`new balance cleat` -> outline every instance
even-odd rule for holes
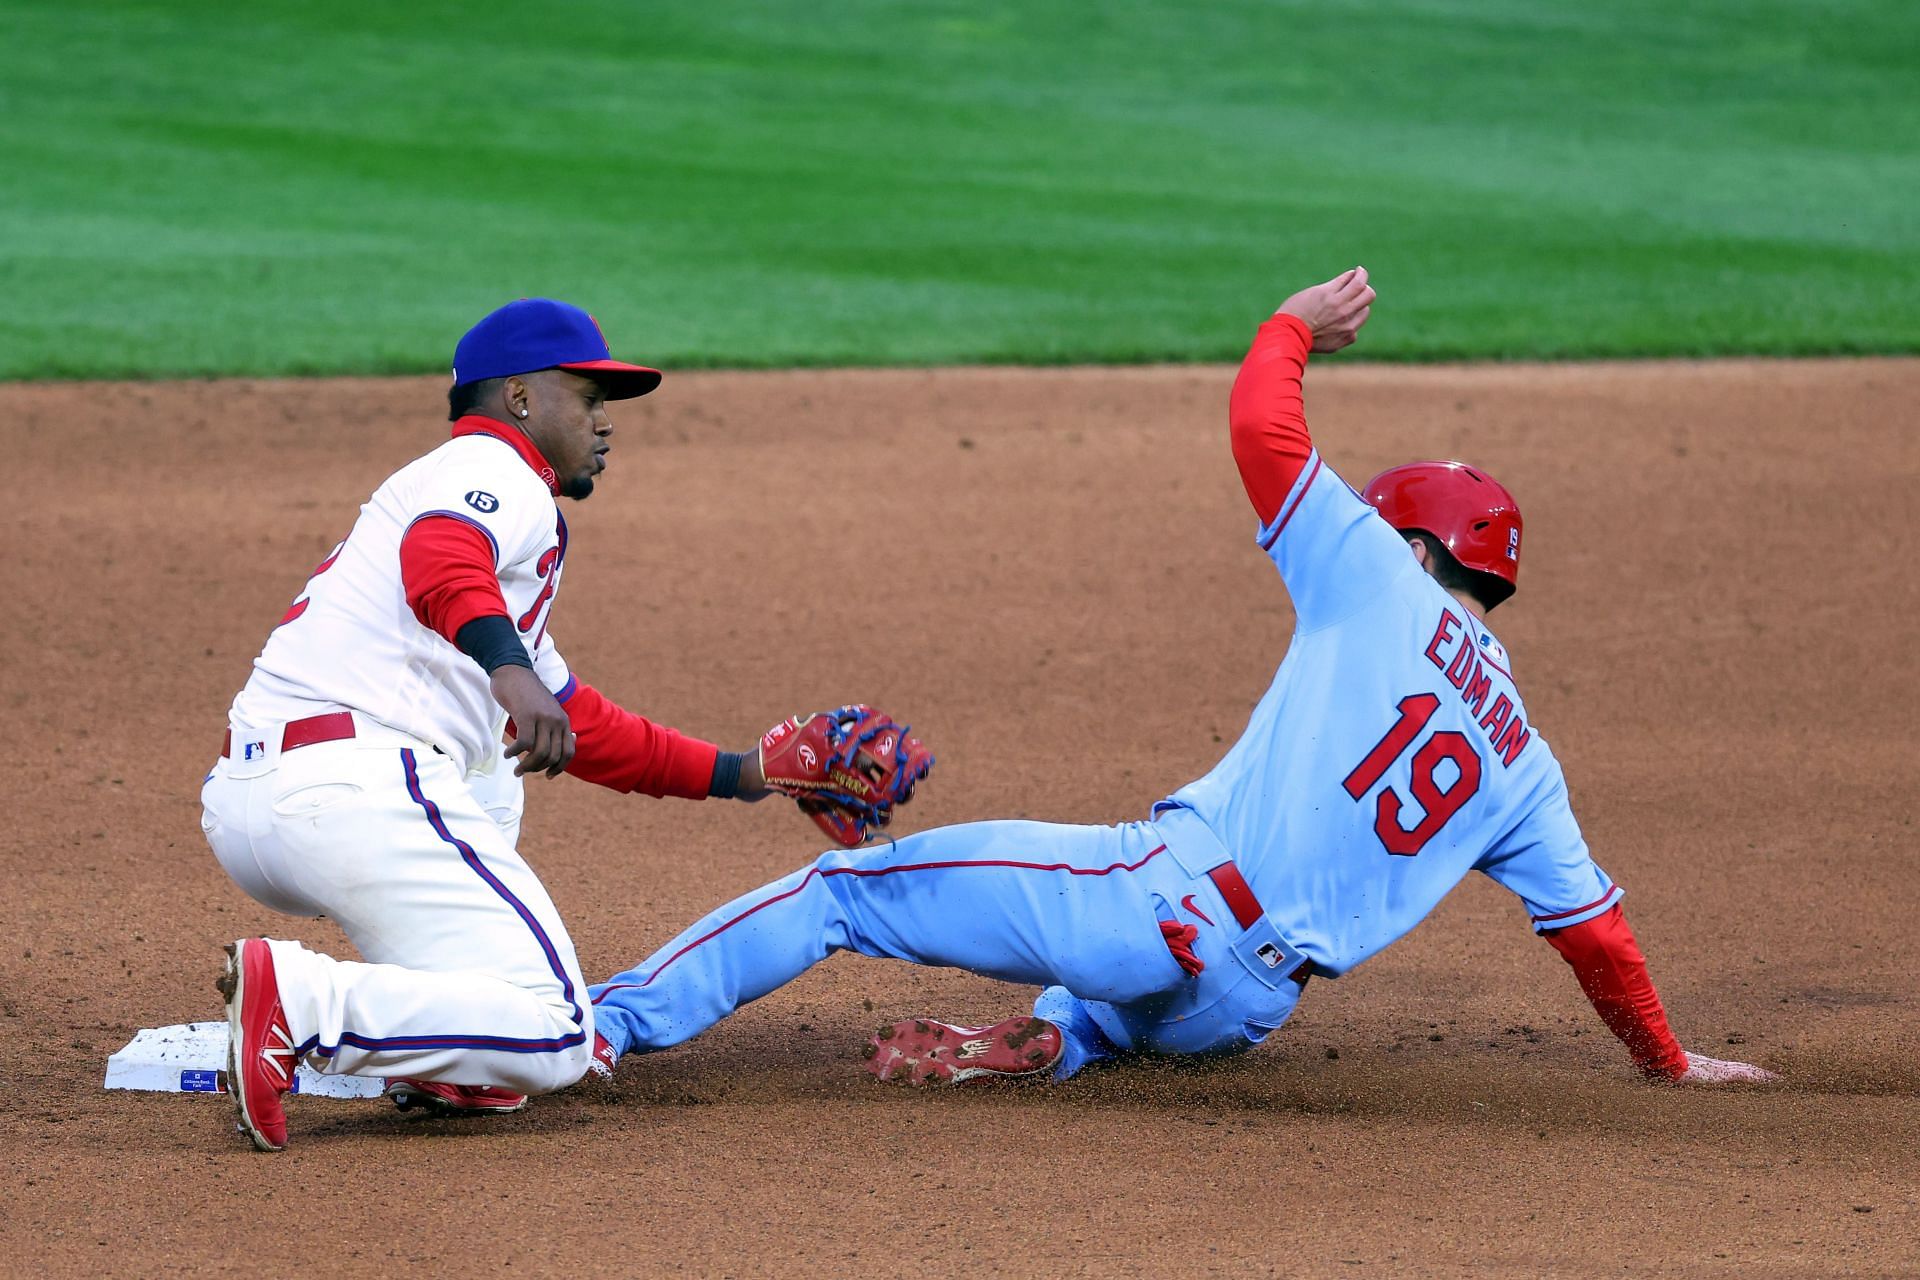
[[[229,1031],[228,1091],[238,1115],[239,1126],[258,1150],[272,1152],[285,1148],[287,1137],[283,1097],[291,1090],[297,1062],[294,1043],[282,1009],[271,951],[265,939],[240,939],[228,947],[226,969],[215,986],[226,999]]]

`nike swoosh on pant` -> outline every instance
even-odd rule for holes
[[[1210,926],[1214,923],[1196,904],[1192,893],[1182,897],[1181,906]]]

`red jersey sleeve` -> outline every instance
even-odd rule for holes
[[[1675,1080],[1687,1070],[1687,1057],[1669,1027],[1663,1007],[1639,947],[1619,905],[1600,915],[1570,927],[1546,932],[1544,936],[1570,964],[1581,987],[1609,1029],[1626,1045],[1635,1063],[1647,1074]]]
[[[1262,325],[1232,387],[1229,409],[1232,450],[1247,492],[1263,526],[1271,524],[1311,455],[1313,447],[1304,412],[1302,381],[1312,342],[1312,332],[1305,322],[1292,315],[1276,315]]]
[[[403,535],[400,547],[401,576],[408,605],[421,623],[453,643],[461,627],[477,618],[491,616],[509,617],[499,584],[490,537],[476,526],[451,515],[429,515],[416,520]]]
[[[696,799],[707,797],[719,749],[713,744],[691,738],[620,707],[591,686],[580,683],[562,701],[576,737],[576,752],[565,771],[581,779],[622,792],[639,792],[656,797],[673,796]]]

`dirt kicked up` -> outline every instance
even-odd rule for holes
[[[103,1092],[104,1059],[139,1027],[213,1017],[220,944],[260,932],[343,950],[333,925],[273,916],[228,884],[197,831],[198,789],[249,661],[302,582],[388,471],[444,438],[437,380],[4,386],[7,778],[0,836],[0,1239],[10,1270],[56,1274],[248,1271],[690,1274],[1894,1274],[1920,1267],[1919,663],[1914,660],[1920,361],[1427,368],[1342,367],[1336,357],[1311,374],[1308,410],[1328,461],[1352,482],[1413,456],[1464,456],[1492,470],[1521,498],[1529,534],[1519,596],[1494,618],[1599,861],[1617,879],[1682,1043],[1784,1072],[1777,1090],[1698,1094],[1640,1084],[1561,963],[1501,889],[1473,878],[1405,941],[1338,982],[1314,982],[1293,1022],[1259,1051],[1217,1067],[1148,1062],[1099,1070],[1072,1084],[936,1094],[884,1087],[860,1073],[862,1038],[878,1023],[922,1013],[978,1022],[1025,1009],[1030,991],[843,955],[683,1048],[624,1063],[613,1088],[581,1087],[493,1121],[414,1121],[379,1103],[295,1099],[286,1154],[251,1153],[221,1099]],[[615,407],[615,452],[594,498],[568,510],[574,547],[552,629],[577,670],[631,707],[735,747],[783,715],[865,697],[911,719],[941,762],[901,821],[909,829],[986,817],[1125,820],[1207,768],[1234,738],[1282,655],[1292,618],[1238,486],[1224,433],[1229,368],[672,375],[652,399]],[[559,903],[590,977],[631,964],[704,910],[811,857],[818,833],[790,808],[626,799],[569,779],[531,784],[524,849]]]

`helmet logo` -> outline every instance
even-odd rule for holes
[[[1509,532],[1508,544],[1506,553],[1508,558],[1517,562],[1521,530],[1517,527],[1512,527]]]

